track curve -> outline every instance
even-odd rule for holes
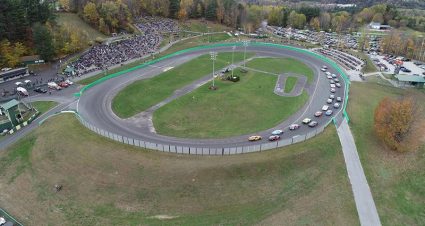
[[[253,134],[249,134],[221,139],[191,139],[170,137],[152,133],[147,126],[141,127],[132,124],[127,121],[116,116],[111,109],[112,98],[122,89],[133,82],[137,80],[150,78],[162,73],[162,68],[167,67],[174,67],[204,54],[208,53],[212,50],[219,52],[232,52],[232,47],[223,47],[205,48],[183,53],[163,60],[144,68],[138,69],[105,81],[87,90],[81,95],[77,105],[77,111],[82,119],[97,128],[126,137],[152,143],[168,145],[181,146],[197,148],[222,148],[241,147],[253,145],[253,143],[248,141],[247,137]],[[260,135],[267,138],[274,129],[284,129],[285,133],[281,137],[284,139],[306,134],[313,130],[307,126],[300,124],[303,118],[308,117],[319,122],[319,126],[324,125],[329,123],[333,118],[324,116],[317,118],[313,117],[314,112],[319,111],[326,102],[330,94],[330,90],[329,81],[320,69],[323,65],[327,65],[330,72],[339,75],[336,68],[324,61],[312,55],[288,49],[284,49],[271,46],[248,46],[246,51],[255,52],[257,55],[275,57],[289,57],[294,58],[308,65],[314,71],[314,81],[305,88],[309,95],[309,99],[305,105],[289,118],[273,128],[255,134]],[[345,91],[346,87],[344,78],[339,78],[341,84],[341,88],[337,88],[335,95],[341,97],[345,101]],[[293,131],[288,130],[289,124],[297,123],[302,126],[297,130]],[[334,117],[342,117],[342,107],[344,103],[341,103],[341,108],[333,114]],[[270,142],[265,139],[255,143],[256,145]],[[243,51],[243,47],[237,47],[235,51]]]

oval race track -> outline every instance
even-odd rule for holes
[[[244,147],[254,145],[270,143],[267,138],[274,129],[283,129],[285,132],[281,136],[282,140],[306,134],[315,130],[317,128],[310,128],[300,122],[307,117],[317,121],[321,127],[329,123],[333,117],[323,116],[317,119],[313,115],[316,111],[320,111],[330,94],[330,84],[324,73],[319,70],[323,65],[327,65],[330,72],[339,75],[334,67],[318,58],[311,55],[292,50],[269,46],[259,46],[253,45],[247,47],[247,51],[256,53],[259,56],[282,57],[289,57],[294,58],[308,65],[314,72],[314,81],[310,84],[306,84],[305,89],[309,95],[309,99],[305,105],[289,118],[273,128],[254,134],[249,134],[221,139],[190,139],[170,137],[161,135],[155,133],[147,126],[134,125],[127,120],[121,119],[114,114],[111,108],[111,103],[114,96],[122,89],[136,80],[150,78],[162,73],[164,68],[169,67],[175,67],[181,64],[213,50],[219,52],[232,52],[231,46],[227,47],[219,47],[199,49],[168,58],[146,67],[132,71],[114,78],[105,81],[86,90],[80,97],[77,107],[77,111],[83,120],[95,127],[104,131],[132,139],[158,144],[196,148],[214,148],[218,149],[223,148]],[[345,102],[345,92],[346,86],[345,81],[342,77],[338,77],[341,84],[341,88],[336,88],[335,97],[341,97]],[[261,135],[263,140],[252,143],[247,140],[250,135]],[[338,119],[342,118],[342,107],[345,103],[341,102],[341,107],[335,110],[333,116]],[[300,124],[300,129],[293,131],[289,131],[288,126],[294,123]],[[244,51],[243,47],[237,47],[235,51]]]

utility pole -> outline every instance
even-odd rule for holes
[[[246,66],[246,49],[249,44],[249,40],[244,40],[242,41],[244,48],[244,69]]]
[[[234,65],[234,52],[236,48],[236,46],[232,46],[232,80],[234,76],[233,77],[234,73],[233,75]]]
[[[212,52],[214,51],[210,52],[211,59],[213,63],[213,67],[212,82],[212,87],[214,90],[215,86],[215,61],[216,59],[218,54],[216,53],[218,52]]]

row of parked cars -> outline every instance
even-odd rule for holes
[[[341,84],[336,74],[333,74],[327,71],[327,66],[323,66],[321,69],[322,72],[324,72],[330,83],[330,91],[331,93],[325,104],[320,111],[315,112],[314,115],[317,118],[322,116],[324,111],[325,116],[331,116],[333,113],[332,106],[335,110],[341,107],[342,98],[338,96],[338,97],[335,96],[336,88],[340,88]],[[280,136],[285,132],[282,130],[274,130],[268,138],[269,141],[275,141],[280,140]],[[318,122],[310,118],[306,118],[301,122],[310,127],[316,127],[318,124]],[[262,137],[258,135],[255,135],[248,138],[249,141],[255,141],[262,140]],[[301,126],[298,124],[293,124],[289,126],[289,131],[297,130]]]

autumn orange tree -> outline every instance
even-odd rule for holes
[[[413,97],[406,97],[399,99],[392,99],[387,97],[381,101],[375,110],[374,119],[374,126],[377,136],[391,149],[402,152],[416,148],[420,142],[420,138],[418,135],[418,128],[421,126],[417,126],[416,122],[420,123],[423,119],[417,119],[418,110],[415,105]]]

